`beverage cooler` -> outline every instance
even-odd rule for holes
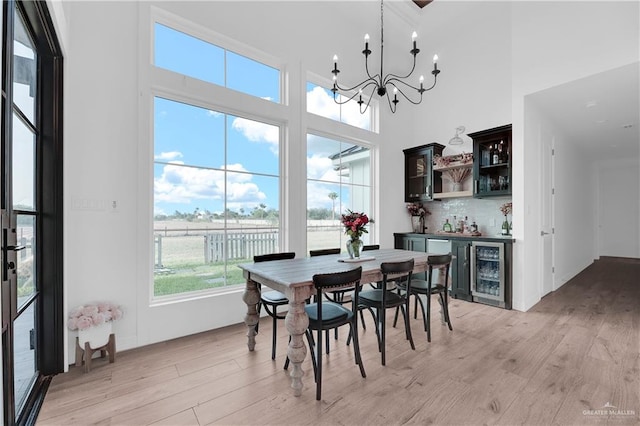
[[[507,298],[506,295],[506,279],[505,244],[498,242],[481,242],[473,241],[471,248],[471,292],[474,301],[502,307],[506,307]]]

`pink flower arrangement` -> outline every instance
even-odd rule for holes
[[[68,322],[68,328],[71,330],[85,330],[93,326],[97,326],[107,322],[119,320],[122,317],[123,313],[119,306],[105,302],[99,302],[97,303],[80,306],[72,310],[69,315]]]
[[[509,202],[504,204],[500,207],[500,211],[502,212],[502,214],[506,216],[512,212],[512,202]]]
[[[423,216],[432,214],[421,204],[419,203],[410,203],[408,204],[407,205],[407,210],[411,216]]]
[[[353,239],[351,240],[359,239],[363,233],[368,233],[368,231],[364,228],[370,221],[367,215],[363,213],[355,212],[347,209],[347,214],[343,214],[341,218],[341,222],[345,228],[345,234],[349,235]]]

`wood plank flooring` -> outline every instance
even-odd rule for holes
[[[98,424],[103,425],[205,425],[209,424],[374,425],[416,424],[456,425],[561,425],[640,424],[640,262],[607,258],[596,262],[556,292],[548,295],[528,313],[507,310],[456,300],[450,302],[453,332],[440,324],[438,317],[432,320],[432,343],[427,343],[421,317],[411,322],[416,348],[412,352],[401,327],[389,329],[387,340],[387,366],[381,366],[370,315],[364,314],[368,329],[361,332],[361,349],[368,378],[363,380],[353,359],[352,347],[345,345],[346,332],[341,332],[339,341],[332,340],[330,355],[324,358],[323,401],[316,401],[310,358],[305,359],[305,388],[301,397],[293,397],[283,365],[287,339],[283,321],[279,321],[278,358],[273,362],[270,357],[271,319],[263,318],[254,353],[246,350],[246,327],[241,324],[119,353],[114,364],[95,358],[91,372],[84,375],[82,368],[70,367],[70,372],[54,377],[38,419],[38,425]]]

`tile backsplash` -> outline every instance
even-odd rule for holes
[[[486,236],[500,235],[504,217],[499,209],[504,203],[511,202],[511,198],[501,198],[494,199],[459,198],[424,203],[425,208],[432,214],[426,216],[425,224],[427,228],[425,232],[432,233],[442,230],[446,218],[453,224],[453,219],[455,215],[458,220],[462,219],[466,216],[470,225],[474,220],[478,226],[479,232]],[[508,221],[512,221],[511,214]]]

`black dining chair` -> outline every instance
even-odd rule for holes
[[[363,379],[366,375],[360,352],[358,334],[358,319],[356,302],[361,289],[361,281],[362,267],[360,266],[354,269],[343,272],[313,275],[313,281],[316,291],[316,302],[305,305],[305,310],[309,318],[309,326],[305,333],[309,346],[316,384],[316,399],[321,400],[322,378],[322,351],[323,333],[340,327],[348,324],[350,328],[350,335],[353,339],[353,344],[355,360],[359,367]],[[325,300],[322,296],[325,291],[332,291],[342,289],[353,289],[354,293],[351,310],[338,303]],[[317,331],[317,337],[313,338],[313,331]]]
[[[330,301],[336,303],[342,304],[349,303],[349,299],[345,301],[344,295],[345,291],[341,290],[337,291],[329,291],[323,295]],[[322,256],[326,255],[341,254],[341,248],[330,248],[328,249],[322,249],[310,250],[309,253],[310,257]],[[326,338],[326,353],[328,354],[330,349],[329,340],[329,336],[327,333]],[[335,339],[338,340],[338,331],[336,327],[335,332]]]
[[[417,318],[417,304],[419,303],[421,307],[425,330],[427,333],[427,340],[431,343],[431,329],[430,325],[431,307],[431,297],[434,293],[439,295],[445,321],[449,329],[453,331],[448,308],[448,283],[452,254],[448,254],[428,256],[428,268],[426,276],[427,280],[416,279],[412,280],[409,295],[415,297],[414,318]],[[444,269],[444,283],[433,283],[433,271],[438,269]],[[407,292],[406,287],[401,283],[398,289],[402,292]],[[426,296],[426,314],[425,307],[420,295]],[[394,320],[394,326],[396,325],[398,310]]]
[[[385,352],[386,340],[386,309],[398,308],[402,311],[405,322],[405,329],[406,339],[410,341],[411,348],[415,350],[415,347],[411,333],[409,314],[409,300],[408,293],[400,293],[389,289],[389,285],[392,281],[399,285],[399,283],[404,283],[405,287],[410,291],[412,283],[412,273],[414,266],[414,259],[396,262],[385,262],[381,263],[381,270],[383,277],[381,284],[378,288],[365,290],[361,291],[358,297],[358,310],[368,309],[374,319],[376,327],[376,332],[382,365],[386,365],[386,356]]]
[[[285,319],[286,314],[280,314],[276,311],[279,306],[288,305],[289,301],[286,295],[278,291],[272,290],[265,292],[261,292],[260,300],[257,307],[258,315],[260,315],[261,307],[264,306],[266,312],[272,319],[273,328],[272,335],[272,353],[271,357],[275,360],[276,352],[277,330],[277,319]],[[289,259],[295,258],[295,252],[284,252],[280,253],[273,253],[261,255],[257,255],[253,257],[254,263],[262,262]],[[288,357],[285,362],[285,369],[287,369],[289,362]],[[259,322],[256,325],[256,333],[258,332]]]

